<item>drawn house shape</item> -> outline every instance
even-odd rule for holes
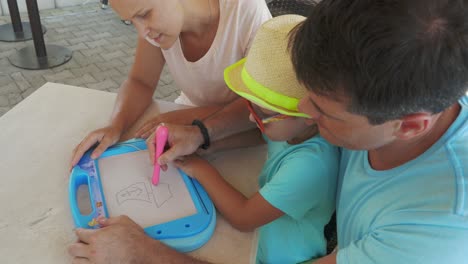
[[[125,202],[130,200],[134,200],[146,202],[151,203],[150,197],[148,191],[144,182],[139,182],[134,184],[123,189],[116,194],[116,198],[119,205],[121,205]]]
[[[156,187],[151,184],[143,182],[138,182],[127,187],[123,189],[116,194],[116,198],[119,205],[121,205],[127,201],[131,200],[145,202],[150,203],[154,203],[157,208],[159,208],[167,201],[173,197],[173,195],[170,189],[170,185],[165,183],[160,182]],[[147,188],[149,184],[152,187]],[[148,190],[152,190],[149,193]]]
[[[152,191],[153,191],[153,195],[156,206],[156,207],[160,208],[164,203],[173,197],[173,195],[170,188],[170,185],[165,183],[160,182],[157,186],[151,185]]]

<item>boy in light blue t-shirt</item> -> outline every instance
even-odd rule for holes
[[[300,16],[288,15],[274,18],[263,25],[257,33],[247,58],[227,68],[225,72],[226,83],[235,92],[245,98],[250,112],[250,119],[256,122],[268,145],[268,158],[259,177],[260,190],[251,197],[246,197],[227,183],[213,166],[203,159],[193,156],[181,161],[176,161],[175,164],[202,184],[210,196],[218,210],[233,226],[241,230],[252,230],[260,226],[257,259],[257,263],[282,264],[303,262],[326,254],[326,241],[324,235],[324,227],[329,221],[335,209],[336,182],[338,171],[339,154],[337,148],[327,143],[317,133],[315,124],[305,121],[307,116],[297,110],[298,100],[306,94],[305,88],[296,81],[287,49],[288,32],[304,18]]]

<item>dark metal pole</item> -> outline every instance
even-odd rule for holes
[[[23,29],[20,16],[18,5],[16,0],[8,0],[8,6],[10,14],[12,25],[15,33],[23,32]]]
[[[27,8],[30,21],[30,25],[33,39],[34,47],[29,46],[21,49],[7,58],[11,64],[20,68],[36,70],[34,69],[46,69],[55,67],[63,64],[70,60],[72,56],[72,51],[64,47],[55,45],[45,45],[41,24],[37,0],[26,0]]]
[[[37,0],[26,0],[26,1],[28,12],[34,44],[35,49],[38,59],[43,58],[41,57],[46,57],[47,55],[41,24],[38,6],[37,4]]]

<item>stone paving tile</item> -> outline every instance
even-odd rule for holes
[[[125,79],[133,63],[136,44],[136,31],[133,26],[125,25],[115,13],[110,8],[102,10],[98,3],[41,11],[41,21],[47,29],[44,38],[47,45],[53,44],[66,47],[73,51],[72,60],[58,67],[44,70],[25,70],[13,67],[7,58],[22,48],[33,45],[33,41],[17,42],[0,42],[0,117],[5,113],[48,81],[61,83],[112,92],[117,92],[121,84]],[[158,88],[153,98],[171,101],[175,100],[180,94],[166,68],[164,68]],[[10,21],[9,16],[0,16],[0,25]],[[27,18],[27,13],[20,15]]]
[[[127,76],[132,66],[132,62],[130,63],[124,63],[124,66],[116,67],[116,69],[120,71],[123,75]]]
[[[99,81],[103,81],[104,80],[109,79],[116,76],[120,76],[121,74],[119,71],[113,68],[105,71],[92,72],[91,75],[96,79]]]
[[[94,64],[91,64],[86,67],[82,67],[76,68],[69,70],[76,76],[81,76],[85,74],[89,74],[93,72],[97,72],[101,70]]]
[[[7,95],[9,102],[9,104],[10,106],[15,105],[24,99],[22,98],[21,94],[17,93],[12,93]]]
[[[21,93],[21,96],[24,98],[28,97],[30,95],[34,92],[41,86],[45,84],[46,83],[45,81],[42,83],[38,82],[38,87],[32,87],[25,91]]]
[[[49,75],[44,75],[45,80],[49,82],[58,82],[62,80],[67,79],[73,78],[75,77],[71,71],[69,70],[65,70],[63,71]]]
[[[10,75],[11,77],[15,82],[21,91],[24,91],[30,88],[31,86],[31,84],[26,80],[21,72],[15,72]]]
[[[8,107],[10,105],[9,102],[8,97],[5,95],[1,96],[0,97],[0,107]]]
[[[10,110],[12,108],[10,107],[0,107],[0,117]]]
[[[5,85],[2,85],[2,89],[0,91],[0,96],[8,96],[9,94],[16,93],[20,93],[21,91],[14,82],[12,82]]]
[[[60,83],[76,86],[84,86],[89,88],[91,87],[88,87],[88,84],[90,84],[98,82],[95,78],[88,73],[85,74],[78,78],[63,79],[65,80],[60,81]]]
[[[120,69],[118,68],[126,65],[121,61],[116,58],[115,59],[107,60],[106,60],[103,62],[97,62],[95,65],[100,69],[103,71],[105,71],[111,69]],[[104,58],[106,58],[105,54],[101,56]]]
[[[97,83],[88,84],[87,87],[90,88],[94,89],[103,90],[109,89],[115,87],[117,87],[118,83],[117,85],[113,80],[109,79],[106,79],[102,81]]]

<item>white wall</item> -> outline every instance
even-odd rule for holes
[[[100,0],[88,0],[90,1],[82,0],[37,0],[39,10],[51,9],[82,4],[86,2],[97,2]],[[9,15],[9,11],[8,7],[7,0],[0,0],[0,15]],[[18,6],[20,12],[27,12],[26,5],[26,0],[17,0]],[[27,20],[26,17],[25,20]]]

